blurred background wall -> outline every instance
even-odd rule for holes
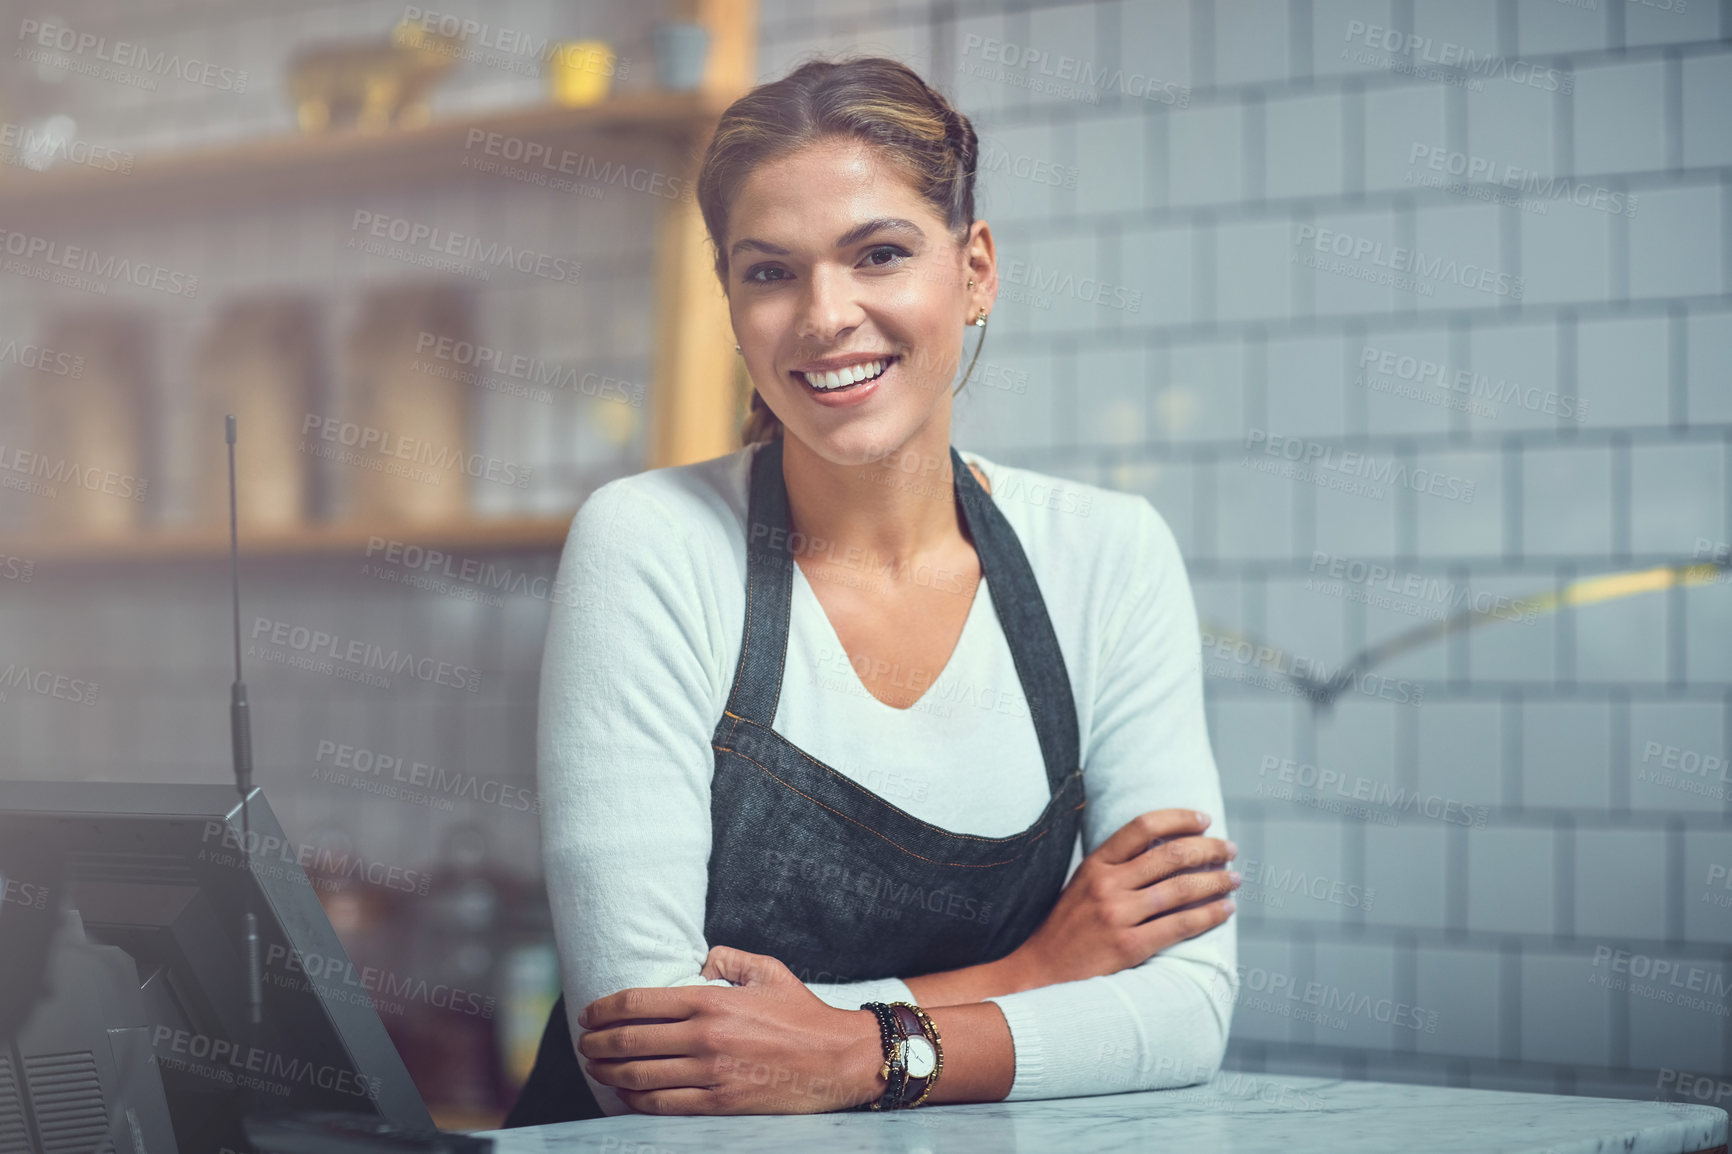
[[[754,32],[760,80],[817,53],[886,53],[911,64],[973,117],[983,145],[978,213],[994,225],[1004,281],[976,378],[959,398],[956,442],[996,460],[1147,495],[1179,535],[1203,618],[1210,726],[1247,881],[1239,906],[1242,991],[1228,1064],[1239,1068],[1652,1098],[1664,1069],[1722,1077],[1732,1023],[1732,837],[1726,806],[1732,592],[1718,573],[1664,568],[1726,558],[1732,392],[1732,4],[1724,0],[1260,0],[1051,4],[762,0]],[[553,190],[502,172],[253,203],[241,195],[161,224],[85,216],[53,237],[182,275],[177,283],[44,284],[41,259],[0,275],[0,428],[45,433],[67,388],[110,388],[135,437],[85,430],[85,460],[143,484],[143,496],[46,483],[12,458],[0,508],[0,669],[46,671],[97,687],[84,695],[0,685],[0,775],[108,780],[227,780],[228,594],[221,550],[111,552],[55,544],[43,525],[74,519],[103,532],[207,524],[222,451],[209,380],[272,372],[303,390],[292,469],[304,509],[340,521],[380,458],[345,456],[323,430],[366,424],[354,381],[386,393],[407,339],[427,380],[462,374],[425,334],[468,340],[544,366],[544,386],[471,373],[448,403],[487,470],[404,482],[427,532],[377,533],[246,562],[243,577],[259,778],[291,835],[439,876],[437,893],[390,906],[354,900],[338,925],[359,952],[382,925],[419,926],[394,964],[412,972],[453,964],[503,999],[491,1018],[407,1006],[386,1025],[499,1049],[504,1071],[417,1076],[451,1119],[501,1110],[550,973],[533,801],[536,679],[558,535],[460,535],[435,564],[442,518],[563,520],[595,486],[653,463],[656,235],[666,198],[648,182],[590,180]],[[232,145],[298,131],[284,79],[293,53],[311,41],[383,41],[410,10],[394,3],[103,5],[0,3],[18,48],[0,85],[0,122],[54,125],[86,158]],[[433,118],[543,103],[550,80],[526,43],[608,41],[619,95],[652,84],[651,5],[445,2],[441,11],[525,36],[464,57],[431,94]],[[459,232],[581,266],[581,276],[443,274],[365,243],[375,219]],[[186,54],[248,78],[169,75],[40,44],[44,24]],[[464,672],[360,682],[322,669],[299,640],[317,632]],[[639,131],[596,144],[595,158],[678,181],[687,156]],[[1471,608],[1481,616],[1365,665],[1353,656]],[[1,136],[0,194],[39,163]],[[1299,692],[1346,669],[1333,692]]]

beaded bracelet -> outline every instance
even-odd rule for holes
[[[862,1104],[855,1109],[869,1109],[875,1111],[898,1108],[906,1082],[906,1070],[896,1052],[896,1044],[901,1036],[896,1027],[894,1015],[887,1004],[880,1002],[862,1004],[861,1009],[873,1011],[880,1025],[881,1039],[885,1057],[880,1074],[888,1080],[885,1092],[875,1101]]]

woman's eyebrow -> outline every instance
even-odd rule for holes
[[[837,239],[836,248],[846,248],[880,231],[897,231],[909,233],[924,239],[925,234],[915,222],[902,218],[877,218],[859,224]],[[744,249],[751,249],[775,255],[788,255],[789,249],[755,238],[747,237],[735,242],[730,249],[730,256]]]
[[[855,226],[837,240],[836,247],[846,248],[880,231],[895,231],[912,233],[914,236],[923,238],[925,234],[913,221],[900,218],[877,218]]]
[[[790,250],[761,240],[749,237],[743,238],[732,245],[730,249],[730,257],[744,249],[752,249],[775,255],[787,255]]]

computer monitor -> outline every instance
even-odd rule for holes
[[[36,860],[12,861],[6,866],[15,909],[21,896],[50,888],[30,879],[56,877],[62,917],[75,910],[90,944],[121,949],[134,966],[144,1022],[109,1023],[148,1037],[150,1057],[143,1061],[158,1072],[180,1151],[248,1151],[242,1120],[248,1111],[340,1111],[373,1115],[396,1126],[432,1130],[433,1122],[372,1004],[346,985],[336,989],[309,976],[261,983],[262,1024],[252,1027],[243,919],[256,913],[262,958],[316,958],[347,966],[347,957],[302,867],[308,852],[287,838],[259,789],[247,795],[245,829],[238,791],[227,785],[0,781],[0,829],[27,830]],[[75,1028],[70,1019],[90,1011],[51,969],[49,990],[23,1027],[41,1034],[45,1016],[62,1018],[60,1035]],[[27,1064],[16,1039],[0,1039],[0,1061],[16,1072]],[[123,1037],[111,1028],[107,1042],[120,1055]],[[110,1096],[127,1092],[123,1085],[99,1087]],[[73,1092],[58,1086],[57,1102]]]

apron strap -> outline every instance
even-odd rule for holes
[[[1079,730],[1068,671],[1031,566],[1012,527],[954,447],[949,449],[963,526],[976,547],[984,579],[991,581],[992,601],[1010,649],[1040,745],[1051,792],[1056,794],[1080,764]],[[794,567],[790,512],[782,471],[783,441],[778,437],[757,448],[751,468],[747,534],[748,557],[746,618],[741,651],[727,707],[730,713],[769,729],[775,715],[786,661]]]
[[[1080,764],[1079,726],[1067,667],[1033,570],[1011,525],[953,446],[950,451],[965,526],[973,540],[985,575],[991,580],[992,601],[1014,661],[1042,751],[1050,787],[1055,795]]]
[[[779,436],[758,447],[751,465],[746,543],[748,558],[746,610],[741,650],[727,706],[728,712],[769,729],[775,716],[787,651],[794,565],[790,526],[791,518],[782,471],[783,441]]]

